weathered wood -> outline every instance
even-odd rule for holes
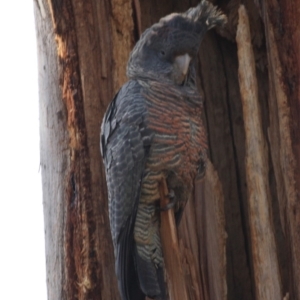
[[[225,228],[224,197],[222,187],[217,174],[209,160],[207,166],[206,174],[204,179],[195,183],[195,199],[191,199],[187,204],[185,208],[179,228],[180,250],[180,254],[184,262],[183,267],[187,282],[187,287],[189,299],[198,300],[216,300],[227,299],[226,264],[226,237]]]
[[[202,200],[195,203],[195,207],[197,219],[197,225],[199,241],[201,245],[200,252],[201,268],[202,276],[207,281],[205,285],[208,295],[203,299],[216,300],[223,300],[227,299],[226,260],[226,241],[227,235],[225,231],[224,193],[217,173],[210,161],[208,160],[206,174],[202,184],[198,183],[196,186],[196,194],[195,199],[200,199]]]
[[[67,120],[64,103],[61,101],[62,95],[59,83],[59,75],[61,71],[61,67],[58,62],[58,58],[55,40],[50,13],[46,1],[39,1],[39,6],[36,2],[35,8],[35,12],[38,54],[39,78],[39,108],[40,130],[40,162],[42,178],[44,218],[45,230],[45,243],[47,274],[46,273],[47,285],[47,297],[49,300],[60,299],[66,299],[64,288],[65,269],[64,248],[65,204],[64,200],[65,194],[65,189],[64,184],[66,176],[64,170],[70,168],[70,162],[68,144],[68,138],[66,132]]]
[[[83,94],[84,113],[88,142],[90,160],[91,184],[90,188],[92,197],[91,208],[94,213],[95,231],[93,238],[95,242],[94,249],[99,265],[96,269],[98,281],[96,283],[99,289],[97,296],[101,293],[102,299],[119,299],[115,273],[113,251],[108,220],[106,182],[99,151],[100,126],[106,107],[120,87],[126,80],[126,68],[127,58],[133,45],[133,25],[131,5],[131,1],[114,1],[110,4],[104,1],[79,1],[73,1],[77,38],[79,62]]]
[[[131,1],[114,1],[112,6],[102,1],[41,1],[37,3],[36,15],[40,46],[40,96],[41,118],[41,156],[46,234],[48,286],[48,299],[119,299],[115,273],[113,253],[108,220],[106,187],[104,173],[101,168],[99,146],[100,124],[106,107],[121,84],[125,82],[126,62],[133,43],[133,21],[131,17]]]
[[[298,36],[300,35],[299,11],[300,1],[282,1],[279,5],[276,1],[269,0],[260,4],[261,11],[265,26],[265,30],[269,70],[269,75],[270,95],[269,99],[270,113],[270,129],[269,133],[271,148],[272,159],[274,167],[277,186],[277,192],[282,226],[284,230],[286,239],[286,249],[289,259],[288,266],[290,271],[291,277],[288,288],[291,299],[300,299],[300,200],[299,196],[300,182],[299,172],[300,166],[300,153],[299,149],[300,137],[299,133],[300,127],[299,117],[300,111],[299,101],[300,93],[300,48]]]
[[[215,33],[209,32],[205,38],[200,49],[200,72],[201,84],[205,101],[205,113],[207,120],[207,128],[210,147],[210,158],[217,172],[223,188],[226,223],[226,229],[228,236],[226,245],[227,259],[227,273],[228,295],[229,299],[253,300],[250,271],[249,256],[247,247],[246,222],[244,218],[245,211],[243,210],[244,206],[245,186],[243,184],[246,180],[244,171],[244,167],[241,166],[241,161],[244,157],[244,147],[240,144],[244,143],[243,124],[242,112],[239,104],[240,98],[238,87],[236,47],[235,45],[218,37]]]
[[[200,259],[201,250],[205,248],[204,243],[202,245],[202,240],[199,240],[199,236],[197,230],[197,226],[198,222],[196,212],[196,203],[194,199],[190,199],[187,203],[183,213],[182,219],[180,225],[178,229],[180,248],[181,259],[183,260],[183,267],[187,282],[187,288],[189,299],[195,300],[198,299],[200,300],[207,299],[208,295],[207,281],[201,272],[202,270]],[[203,184],[200,189],[203,191]],[[202,203],[203,198],[204,197],[200,197]]]
[[[270,213],[270,194],[268,178],[268,169],[267,148],[262,129],[261,113],[258,100],[258,88],[256,76],[255,63],[251,42],[251,38],[248,15],[245,8],[242,4],[239,9],[239,19],[236,40],[237,40],[239,64],[239,79],[244,116],[246,140],[246,167],[249,209],[249,219],[251,231],[252,253],[252,258],[254,267],[256,299],[271,299],[278,300],[282,299],[281,285],[272,221]]]
[[[165,267],[166,277],[170,300],[188,300],[186,288],[186,282],[181,263],[181,258],[178,241],[177,234],[177,230],[175,222],[174,213],[173,209],[169,209],[161,212],[161,240],[162,244]],[[168,190],[167,185],[164,179],[160,184],[160,206],[162,209],[167,207],[169,203],[168,194]]]

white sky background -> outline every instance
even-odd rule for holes
[[[42,205],[41,178],[39,167],[39,134],[37,66],[36,41],[33,11],[33,0],[22,0],[6,1],[2,0],[0,7],[0,300],[7,300],[46,300],[46,287],[44,241],[44,229]]]

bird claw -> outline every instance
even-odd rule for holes
[[[170,209],[174,208],[174,207],[176,203],[176,199],[175,194],[173,190],[170,190],[168,194],[169,195],[165,195],[170,199],[170,201],[166,206],[162,207],[159,208],[160,211],[166,211]]]

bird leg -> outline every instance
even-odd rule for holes
[[[170,209],[174,208],[175,205],[177,201],[174,190],[170,189],[168,195],[167,193],[166,197],[169,198],[169,203],[163,207],[159,207],[158,210],[161,211],[166,211]]]

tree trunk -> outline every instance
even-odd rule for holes
[[[300,128],[300,24],[299,20],[300,0],[288,1],[220,0],[214,2],[228,15],[228,23],[224,29],[209,32],[202,43],[199,56],[199,89],[205,100],[205,116],[210,148],[210,160],[204,181],[196,182],[195,198],[187,204],[178,232],[180,256],[189,299],[220,300],[300,299]],[[35,0],[35,9],[39,62],[41,159],[45,228],[48,299],[120,299],[115,276],[113,250],[108,221],[106,184],[99,148],[100,125],[107,106],[119,88],[126,80],[126,66],[129,54],[140,33],[163,16],[175,11],[184,11],[198,3],[194,0],[173,1],[169,0],[63,0]],[[242,1],[246,9],[238,12]]]

